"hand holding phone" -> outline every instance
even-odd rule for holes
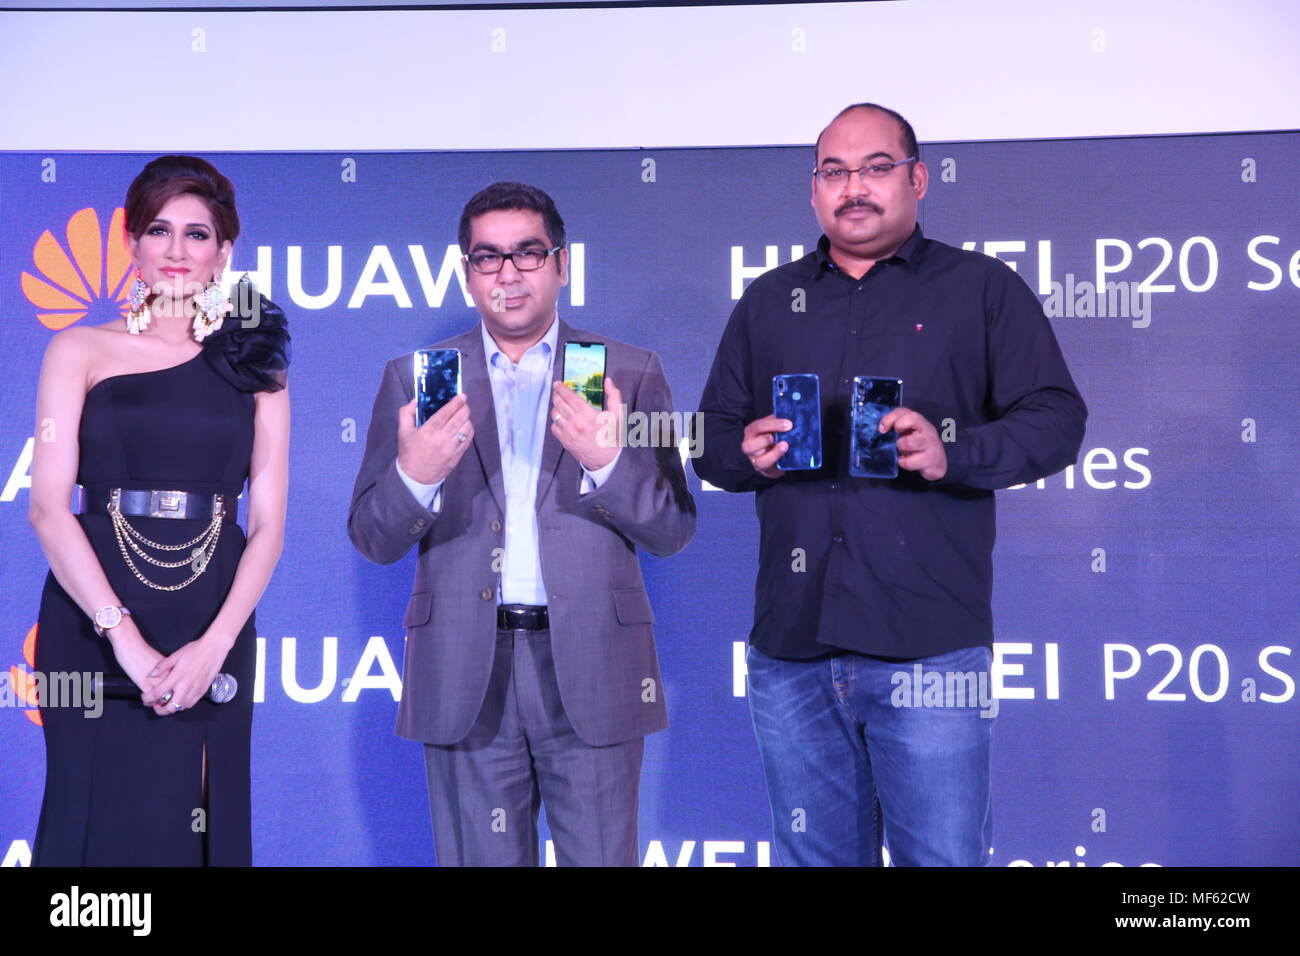
[[[792,424],[776,415],[769,415],[746,424],[742,435],[741,451],[749,460],[752,466],[758,473],[770,478],[781,478],[785,472],[776,466],[777,460],[783,456],[788,449],[788,444],[784,440],[786,432]]]
[[[620,443],[625,432],[622,416],[625,405],[613,377],[604,376],[601,389],[608,397],[611,408],[607,411],[598,411],[577,391],[567,386],[563,380],[556,380],[552,387],[550,418],[550,433],[590,472],[598,471],[613,461],[620,453]]]
[[[454,398],[422,426],[417,427],[414,422],[417,400],[413,399],[398,410],[397,440],[398,464],[407,476],[422,484],[436,484],[448,476],[471,446],[475,434],[467,398],[462,395]]]
[[[446,478],[472,443],[474,432],[467,398],[460,393],[460,355],[456,350],[418,350],[414,356],[415,398],[399,409],[397,429],[398,465],[407,476],[422,484],[434,484]]]
[[[922,414],[912,409],[900,406],[887,414],[881,421],[880,425],[898,432],[897,448],[899,468],[917,472],[927,481],[938,481],[947,474],[947,457],[945,445],[933,424]]]

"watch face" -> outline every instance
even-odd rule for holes
[[[120,624],[122,619],[122,612],[118,607],[109,607],[101,608],[96,614],[96,623],[103,630],[110,629]]]

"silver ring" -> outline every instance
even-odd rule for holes
[[[462,432],[458,432],[456,436],[458,443],[464,443],[467,439],[467,435]]]
[[[172,691],[169,691],[159,699],[159,703],[165,705],[171,701],[174,695]]]
[[[562,418],[562,414],[557,412],[553,418],[553,423],[558,424]]]
[[[173,703],[174,712],[179,712],[185,709],[183,706],[178,703]]]

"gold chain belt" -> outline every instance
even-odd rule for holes
[[[120,508],[120,489],[113,489],[108,508],[118,546],[126,564],[140,581],[151,588],[163,591],[177,591],[189,585],[204,572],[217,547],[224,516],[224,496],[214,495],[212,518],[206,529],[193,539],[180,544],[170,545],[150,540],[128,523]],[[128,548],[151,565],[163,568],[178,568],[189,564],[195,572],[183,582],[173,585],[161,585],[145,577],[132,559]],[[191,549],[189,556],[178,561],[165,561],[148,554],[143,547],[160,551],[173,552]],[[164,494],[176,495],[184,493],[169,492]]]

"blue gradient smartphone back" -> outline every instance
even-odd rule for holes
[[[790,431],[773,435],[777,442],[786,441],[789,447],[786,452],[776,463],[779,469],[788,471],[818,469],[823,465],[822,453],[819,380],[816,374],[780,374],[773,377],[773,415],[792,421],[793,427]]]
[[[896,478],[898,474],[897,444],[898,436],[895,430],[880,434],[878,426],[885,414],[902,404],[902,379],[858,376],[853,381],[851,420],[850,474],[859,477],[882,478]]]
[[[420,426],[457,395],[461,392],[461,373],[460,352],[455,349],[419,349],[414,354],[414,387],[417,400],[416,413],[416,425]]]

